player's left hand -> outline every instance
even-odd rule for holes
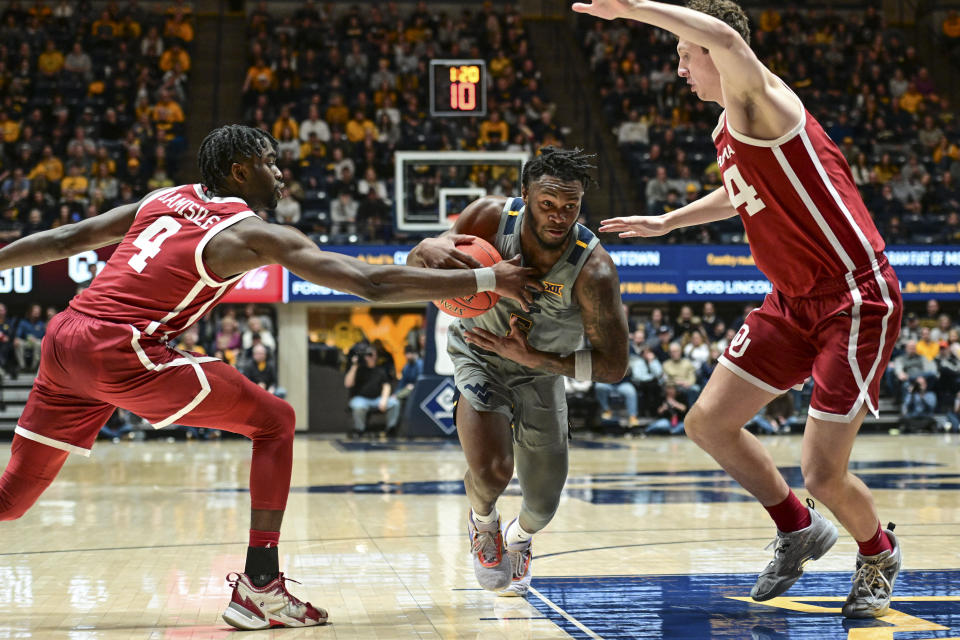
[[[534,367],[533,357],[535,353],[528,343],[524,332],[520,330],[518,316],[512,316],[510,320],[510,330],[508,335],[503,337],[478,327],[471,328],[465,332],[464,339],[469,343],[525,366]]]

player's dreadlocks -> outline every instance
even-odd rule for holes
[[[271,146],[276,149],[278,143],[271,135],[263,130],[241,125],[225,125],[210,132],[201,143],[198,154],[198,165],[200,170],[202,184],[216,194],[224,187],[224,181],[230,173],[232,164],[254,156],[260,156],[267,147]]]
[[[750,45],[750,29],[748,17],[739,4],[730,0],[689,0],[686,4],[687,8],[707,14],[722,21],[739,33],[746,43]]]
[[[589,162],[597,156],[584,154],[580,148],[564,149],[552,146],[547,146],[542,148],[537,156],[525,164],[522,171],[521,182],[524,187],[528,188],[531,182],[535,181],[544,175],[552,176],[564,181],[579,181],[585,190],[592,184],[598,184],[589,172],[597,167]]]

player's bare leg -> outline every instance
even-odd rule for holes
[[[512,434],[508,418],[499,412],[478,412],[465,399],[457,402],[456,419],[458,433],[468,466],[464,479],[466,494],[472,508],[467,520],[475,571],[478,581],[483,588],[497,591],[505,588],[511,583],[512,575],[511,566],[506,557],[499,515],[496,510],[496,501],[510,483],[514,467]]]
[[[801,464],[806,489],[816,499],[828,507],[839,521],[856,540],[866,540],[875,533],[879,517],[870,491],[862,481],[848,470],[849,460],[855,438],[868,410],[864,407],[852,422],[844,423],[827,421],[808,416],[803,437]]]
[[[849,460],[855,438],[866,415],[868,409],[864,406],[851,423],[834,422],[808,417],[804,434],[801,465],[806,488],[813,496],[827,506],[857,542],[859,547],[852,589],[843,608],[844,616],[856,618],[870,618],[882,616],[888,611],[893,588],[902,563],[901,549],[892,531],[893,525],[884,531],[871,493],[862,480],[848,470]]]
[[[777,396],[741,378],[722,365],[717,366],[698,399],[684,420],[685,431],[694,442],[708,453],[739,483],[765,506],[772,506],[782,501],[790,490],[769,453],[755,436],[742,428],[757,412]]]
[[[741,427],[776,396],[735,374],[724,366],[717,366],[704,390],[685,420],[686,433],[715,459],[728,473],[761,502],[777,525],[774,557],[762,571],[750,594],[757,601],[765,601],[782,594],[802,575],[804,565],[808,560],[820,558],[837,540],[836,527],[812,508],[803,506],[783,478],[770,455],[756,437]]]

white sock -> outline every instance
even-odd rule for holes
[[[486,524],[490,524],[496,522],[499,517],[496,507],[494,506],[490,513],[486,515],[482,515],[478,513],[474,510],[472,510],[473,518],[476,523]]]
[[[517,518],[510,523],[506,531],[505,540],[505,545],[514,545],[528,542],[532,537],[533,534],[526,531],[519,525],[519,519]]]

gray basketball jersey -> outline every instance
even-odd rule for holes
[[[580,308],[573,296],[573,288],[581,269],[599,241],[591,231],[578,223],[572,231],[574,238],[548,273],[540,279],[546,290],[537,294],[529,312],[524,312],[519,303],[511,299],[501,298],[492,310],[474,318],[463,318],[458,320],[464,330],[478,326],[502,337],[508,333],[511,316],[518,316],[520,328],[526,333],[529,344],[538,350],[565,355],[574,351],[581,343],[584,331]],[[507,199],[501,214],[501,218],[494,244],[504,260],[521,254],[520,232],[524,221],[525,207],[522,198]]]

